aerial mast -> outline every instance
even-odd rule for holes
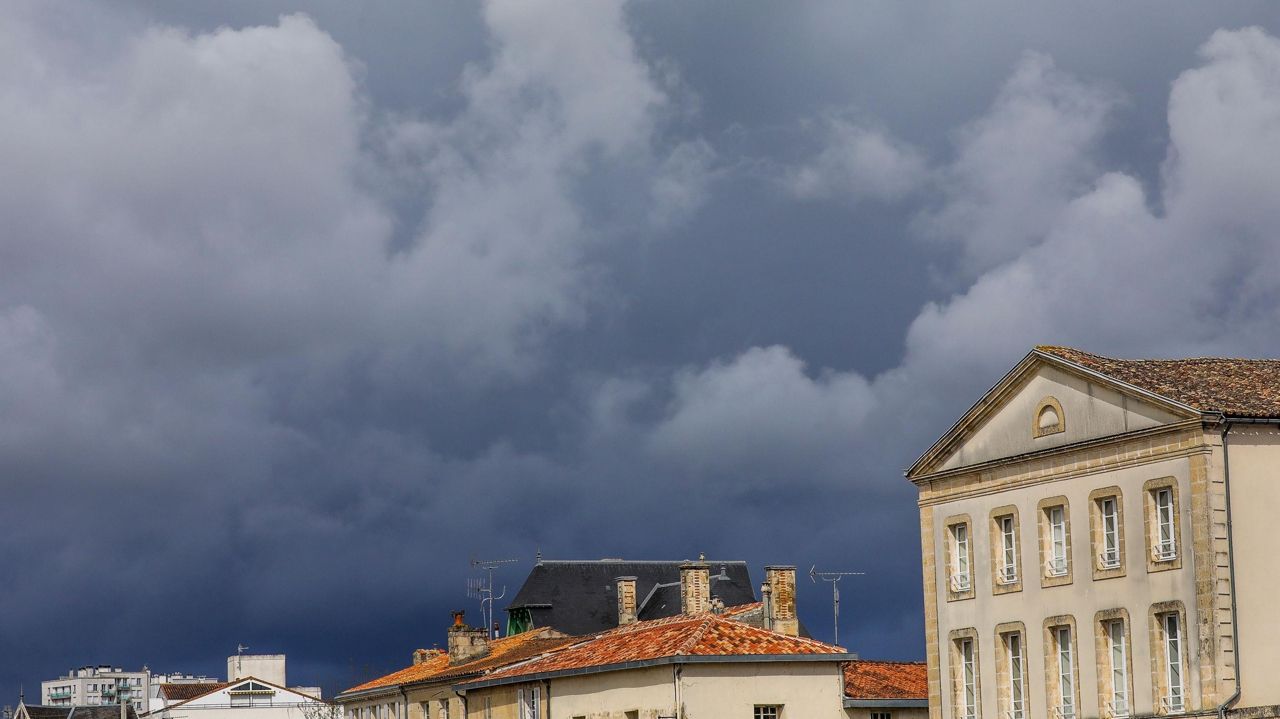
[[[839,584],[840,580],[847,576],[863,576],[866,572],[844,572],[834,571],[820,572],[816,570],[816,565],[812,565],[809,575],[811,579],[815,583],[820,580],[830,583],[832,587],[833,615],[833,643],[839,645],[838,629],[840,609],[840,603]]]
[[[470,563],[471,567],[487,573],[487,578],[468,578],[467,583],[467,593],[469,597],[480,600],[486,631],[491,638],[495,638],[493,617],[494,609],[494,601],[504,598],[506,589],[505,584],[500,592],[495,597],[493,576],[494,570],[503,565],[517,563],[518,559],[482,560],[472,559]]]

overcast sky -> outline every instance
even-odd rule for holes
[[[698,555],[771,563],[867,572],[843,583],[842,643],[869,658],[924,658],[916,493],[901,471],[1035,343],[1068,344],[1112,356],[1280,355],[1280,6],[1269,3],[1072,2],[654,2],[164,0],[104,2],[20,0],[0,3],[0,704],[73,666],[101,663],[221,675],[237,644],[289,655],[290,681],[337,689],[408,662],[412,649],[442,644],[451,608],[479,609],[464,593],[469,557],[521,559],[499,577],[513,593],[539,551],[551,558],[683,559]],[[829,588],[801,583],[801,616],[820,638],[831,638]]]

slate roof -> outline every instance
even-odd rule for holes
[[[224,688],[231,685],[227,682],[218,682],[214,683],[166,683],[160,685],[159,690],[161,696],[171,702],[187,701]]]
[[[1104,357],[1068,347],[1038,346],[1037,351],[1062,359],[1188,406],[1196,410],[1248,418],[1280,418],[1280,360],[1270,359],[1197,358],[1185,359],[1119,359]]]
[[[22,705],[29,719],[120,719],[120,707],[117,703],[112,705],[86,705],[66,706]],[[133,705],[128,705],[127,714],[128,719],[137,719],[137,714]]]
[[[551,627],[566,634],[581,635],[592,634],[617,627],[616,577],[636,576],[638,620],[648,620],[680,615],[679,567],[683,561],[635,561],[613,560],[573,561],[542,560],[534,567],[506,610],[527,608],[536,627]],[[719,598],[729,607],[756,602],[753,586],[746,562],[704,560],[712,569],[711,595]]]
[[[793,637],[755,627],[720,615],[705,613],[638,622],[610,630],[537,659],[494,672],[476,681],[483,684],[517,681],[542,673],[590,670],[607,671],[629,663],[681,657],[810,656],[831,655],[831,661],[845,661],[851,656],[840,647],[801,637]]]
[[[421,664],[413,665],[343,691],[338,697],[365,691],[417,683],[446,681],[478,674],[516,662],[533,658],[582,639],[562,636],[554,636],[552,632],[540,632],[536,630],[492,640],[489,652],[483,656],[468,662],[450,665],[447,652],[438,651]]]
[[[897,699],[928,700],[927,665],[921,662],[902,662],[854,660],[844,666],[845,696],[854,699],[874,700]]]

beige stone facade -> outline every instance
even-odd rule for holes
[[[1247,423],[1194,407],[1035,350],[995,387],[907,472],[919,491],[931,719],[1063,719],[1212,713],[1236,691],[1235,631],[1239,633],[1242,696],[1234,706],[1244,716],[1277,716],[1280,688],[1280,626],[1271,613],[1271,599],[1280,595],[1280,543],[1270,532],[1280,508],[1280,433],[1275,425]],[[1017,631],[1023,659],[1021,692],[1011,689],[1007,635]],[[1228,547],[1227,470],[1230,483],[1234,554]],[[972,671],[966,674],[965,651],[971,651]],[[966,544],[957,549],[957,525]]]

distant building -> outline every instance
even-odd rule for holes
[[[544,560],[540,558],[507,608],[507,634],[515,634],[534,628],[550,628],[571,635],[584,635],[618,627],[618,578],[631,579],[626,589],[633,593],[634,616],[630,619],[641,621],[679,615],[681,611],[681,561],[628,561],[617,559],[578,561]],[[710,575],[709,595],[727,608],[757,602],[746,562],[704,560],[714,573]]]
[[[129,704],[135,707],[143,714],[148,710],[152,679],[150,671],[146,668],[136,671],[129,671],[109,665],[82,666],[54,680],[43,681],[41,685],[41,705],[52,707],[91,706]]]
[[[1280,360],[1217,359],[1147,360],[1112,359],[1064,347],[1036,347],[970,409],[907,472],[919,491],[930,706],[933,719],[1195,716],[1274,717],[1280,715],[1280,631],[1274,605],[1280,586],[1274,529],[1280,501]]]
[[[178,681],[160,685],[154,698],[151,711],[144,716],[153,719],[225,719],[328,719],[327,713],[331,706],[323,701],[319,687],[287,687],[287,664],[285,655],[251,655],[237,654],[227,658],[227,682],[198,682]],[[177,708],[178,714],[171,713]]]

